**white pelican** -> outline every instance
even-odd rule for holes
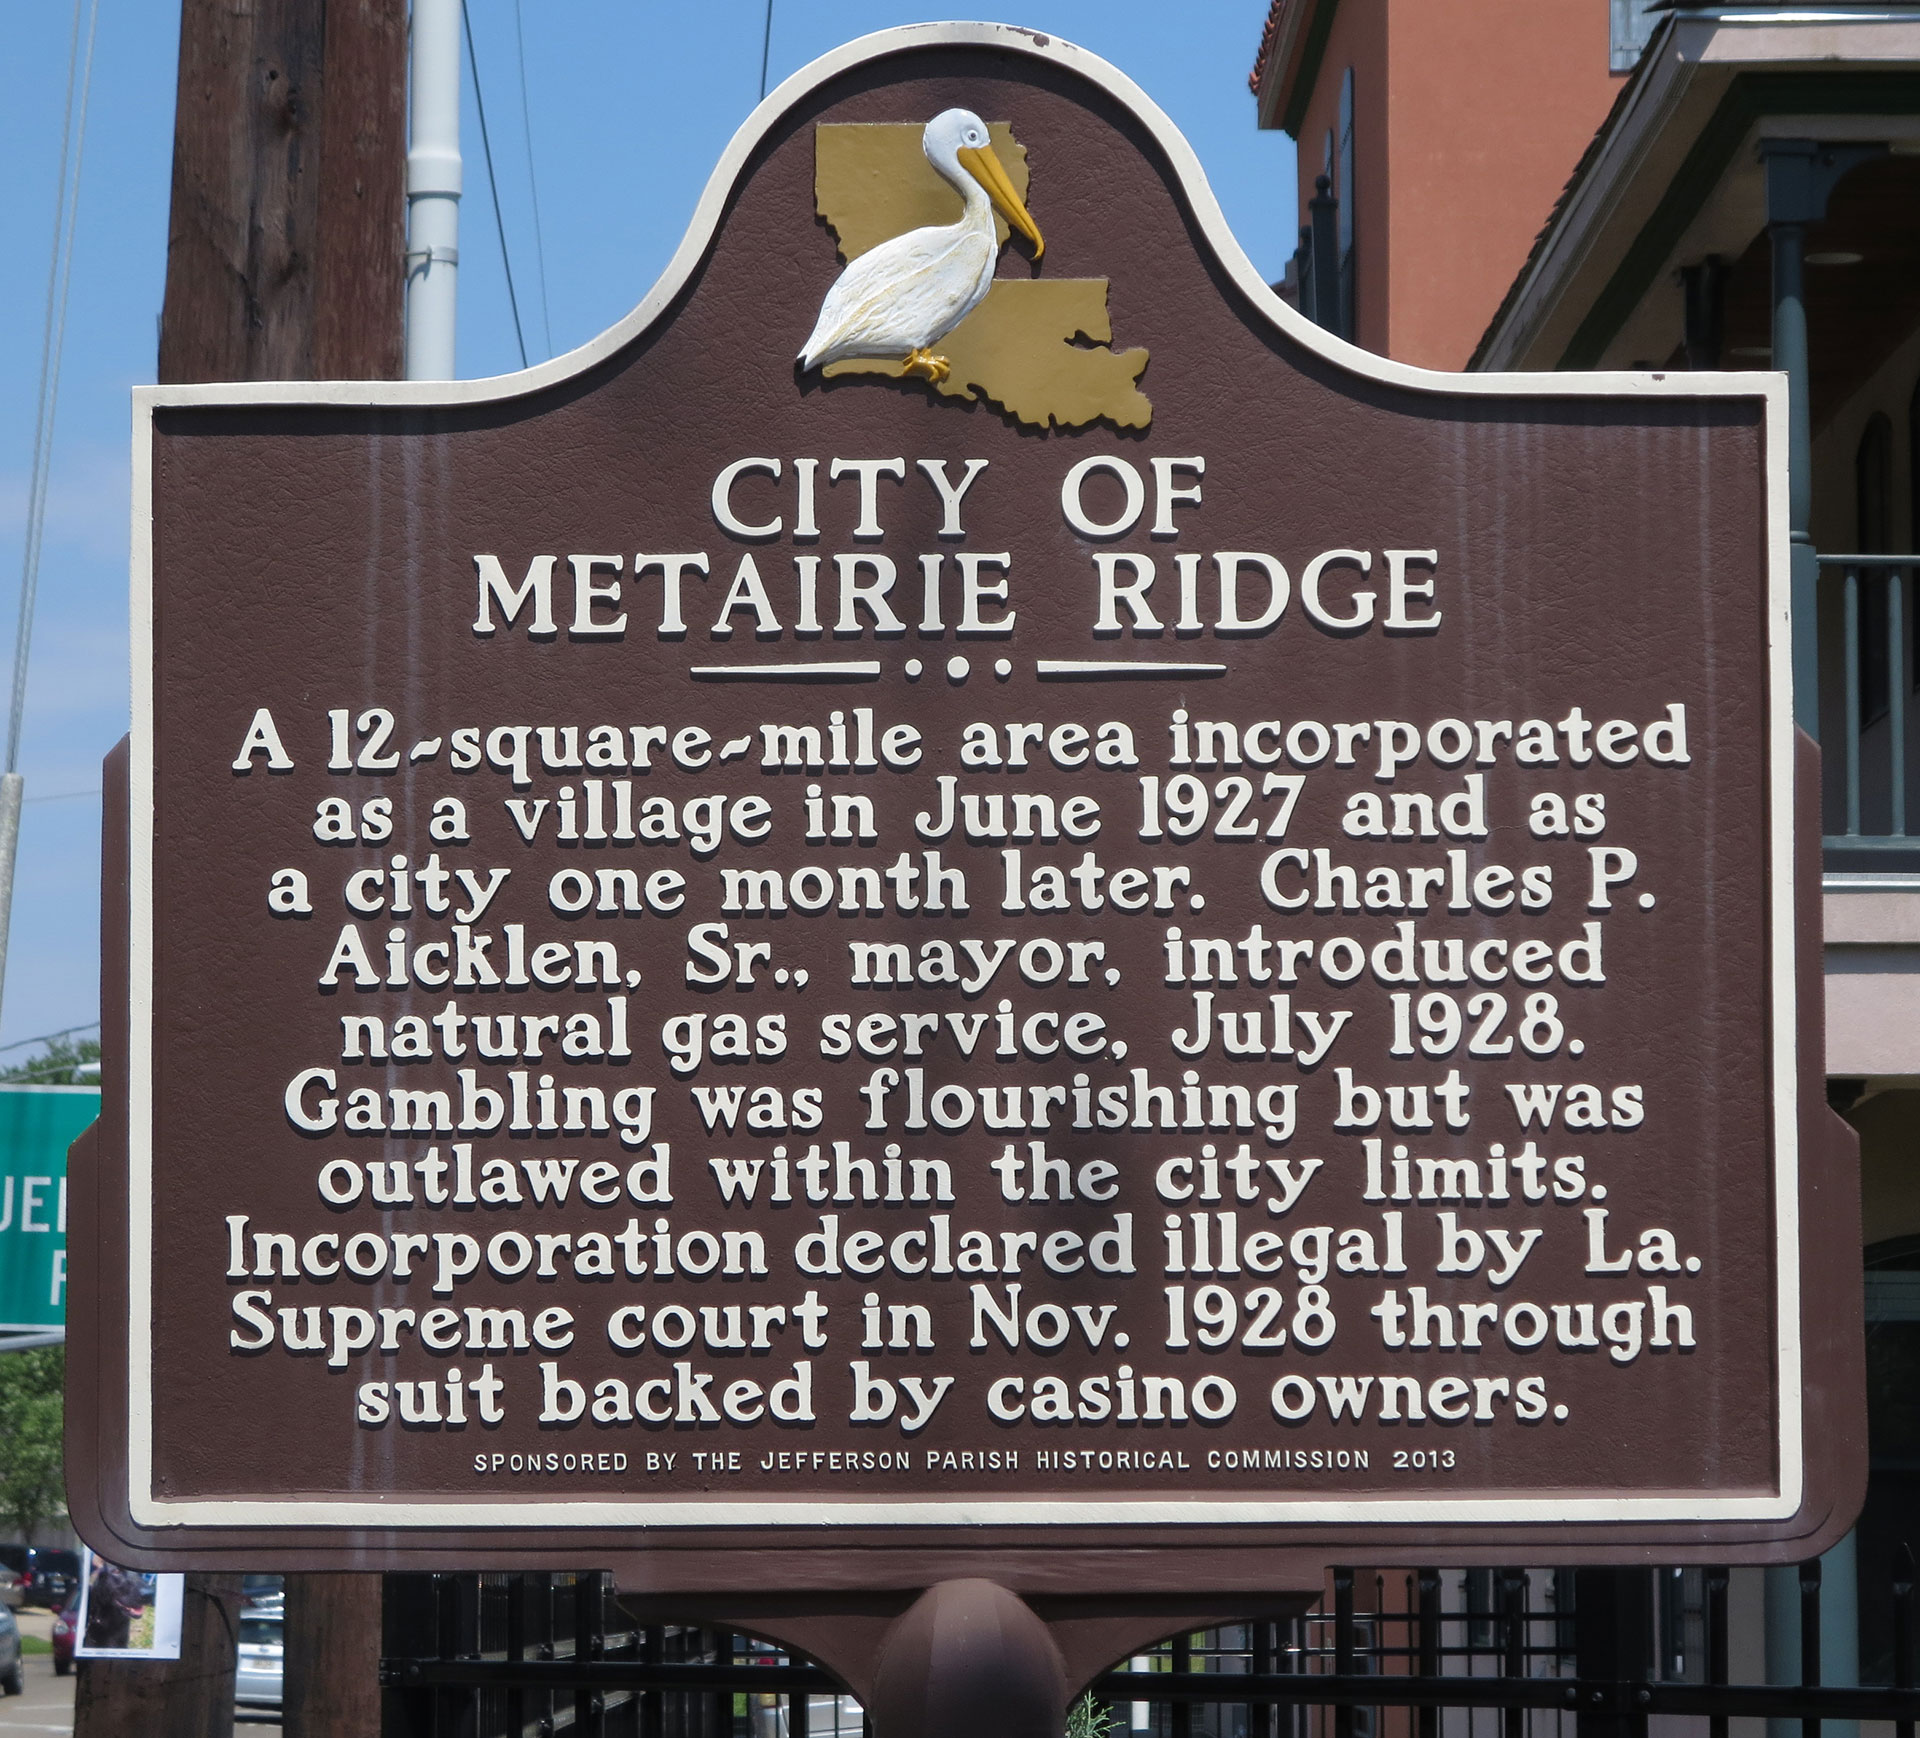
[[[924,129],[923,150],[931,166],[962,195],[966,208],[957,224],[916,229],[877,245],[850,263],[826,296],[814,330],[798,359],[803,370],[850,358],[902,359],[905,371],[938,384],[951,372],[947,359],[932,352],[931,346],[951,331],[983,300],[992,284],[999,247],[993,215],[994,207],[1033,244],[1035,261],[1044,253],[1044,240],[990,145],[987,125],[973,112],[955,107],[935,117]]]

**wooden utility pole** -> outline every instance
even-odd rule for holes
[[[378,1663],[382,1650],[382,1576],[377,1574],[333,1573],[287,1575],[284,1626],[283,1738],[377,1738],[381,1730],[382,1695],[378,1681]]]
[[[183,0],[168,255],[157,377],[164,383],[277,379],[399,378],[403,351],[407,12],[405,0]],[[231,1738],[238,1616],[243,1602],[240,1576],[189,1574],[178,1662],[80,1661],[75,1738]],[[380,1728],[381,1578],[370,1573],[287,1577],[283,1729],[289,1738],[374,1738]]]
[[[158,374],[162,383],[272,379],[398,378],[401,371],[406,141],[406,5],[398,0],[184,0],[164,312]]]
[[[240,1575],[188,1575],[182,1618],[180,1658],[169,1663],[78,1659],[74,1724],[74,1738],[226,1738],[233,1726],[235,1633],[243,1596]]]

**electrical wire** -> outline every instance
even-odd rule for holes
[[[763,46],[759,92],[761,101],[766,97],[769,65],[770,43],[774,0],[766,0],[763,34]]]
[[[29,1084],[44,1074],[73,1071],[85,1068],[98,1069],[98,1061],[73,1059],[58,1061],[48,1058],[36,1062],[31,1059],[13,1077],[14,1083]],[[58,1032],[15,1041],[0,1047],[0,1054],[38,1044],[51,1044],[75,1034],[97,1030],[101,1022],[96,1020]]]
[[[101,1023],[96,1020],[51,1033],[19,1040],[0,1046],[0,1054],[31,1045],[49,1043],[80,1033],[96,1030]]]
[[[513,276],[488,129],[468,0],[460,0],[469,66],[472,72],[476,111],[481,133],[483,151],[516,339],[522,368],[528,367],[528,358]]]
[[[93,0],[88,12],[84,69],[80,61],[81,0],[75,0],[57,190],[55,230],[47,293],[25,541],[4,770],[17,773],[33,621],[42,548],[70,285],[74,233],[86,130],[99,0]],[[73,126],[76,83],[80,93],[78,127]]]
[[[554,353],[551,329],[547,277],[528,95],[521,0],[513,0],[520,93],[535,244],[543,332],[548,358]]]

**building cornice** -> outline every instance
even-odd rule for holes
[[[1250,81],[1256,100],[1258,125],[1263,129],[1281,129],[1297,139],[1319,74],[1339,0],[1272,0],[1259,52]]]
[[[1802,118],[1920,113],[1920,6],[1777,8],[1725,7],[1679,9],[1662,22],[1629,83],[1577,167],[1526,262],[1467,365],[1475,370],[1527,367],[1574,369],[1597,367],[1735,161],[1744,142],[1772,116]],[[1605,228],[1647,193],[1635,188],[1659,148],[1676,146],[1675,132],[1690,126],[1695,130],[1626,244],[1602,245]],[[1542,355],[1543,335],[1588,280],[1594,260],[1611,256],[1613,265],[1569,334],[1549,341]]]

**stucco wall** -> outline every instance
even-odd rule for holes
[[[1358,234],[1357,342],[1400,360],[1446,370],[1463,367],[1525,260],[1573,168],[1604,118],[1621,83],[1608,70],[1608,10],[1603,0],[1527,0],[1525,5],[1487,6],[1471,0],[1340,0],[1298,142],[1302,221],[1329,130],[1336,128],[1342,75],[1350,64],[1356,71]]]
[[[1323,172],[1328,134],[1334,135],[1337,149],[1341,83],[1348,66],[1355,70],[1356,236],[1356,342],[1368,349],[1390,355],[1385,270],[1390,258],[1387,47],[1389,0],[1340,0],[1309,104],[1298,136],[1299,222],[1306,225],[1316,177]]]
[[[1920,1155],[1920,1091],[1902,1090],[1879,1093],[1861,1103],[1847,1116],[1861,1136],[1863,1243],[1868,1244],[1920,1233]]]

